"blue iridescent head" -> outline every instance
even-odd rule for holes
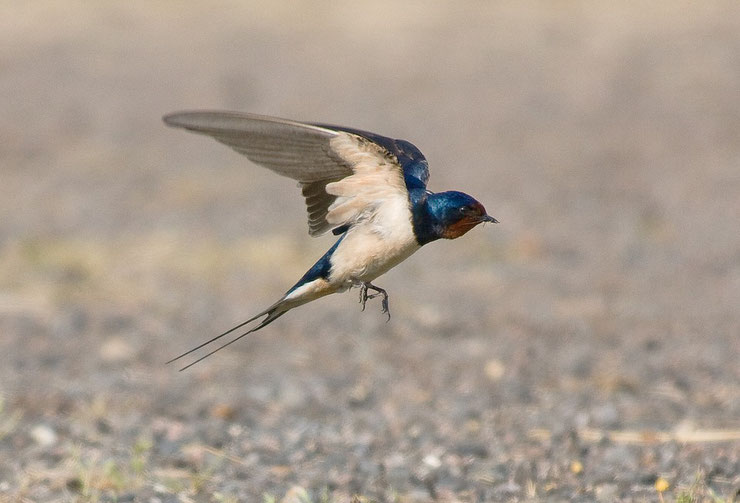
[[[483,205],[472,197],[464,193],[455,191],[449,191],[431,194],[427,198],[427,213],[436,238],[454,239],[463,235],[479,224],[487,222],[497,223],[496,219],[488,215]]]

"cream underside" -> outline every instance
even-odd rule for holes
[[[352,166],[353,174],[338,181],[326,185],[326,192],[337,197],[328,212],[326,219],[333,226],[352,224],[330,259],[331,268],[328,280],[318,279],[301,286],[289,294],[286,299],[304,302],[366,282],[370,282],[407,258],[420,248],[413,232],[409,198],[400,167],[375,144],[349,134],[340,134],[331,140],[331,148]]]
[[[298,287],[287,295],[283,300],[291,302],[290,308],[296,307],[303,304],[324,296],[334,292],[337,290],[331,287],[328,281],[322,278],[319,278]]]
[[[348,134],[343,134],[331,139],[331,146],[336,153],[352,165],[353,175],[326,185],[326,192],[338,197],[330,207],[326,220],[333,225],[348,223],[353,224],[332,256],[329,283],[340,290],[362,282],[372,281],[408,257],[419,248],[413,232],[408,194],[400,166],[377,145]]]
[[[402,226],[394,232],[390,232],[387,226],[379,226],[369,222],[358,225],[349,230],[345,238],[336,249],[330,260],[332,265],[329,280],[330,284],[341,290],[360,283],[372,281],[413,254],[419,247],[412,233],[408,236]]]

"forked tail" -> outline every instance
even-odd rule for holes
[[[178,360],[204,347],[241,328],[264,315],[268,315],[257,326],[234,338],[180,369],[181,372],[192,366],[253,332],[257,331],[266,326],[296,306],[288,306],[285,297],[265,310],[238,325],[170,360],[165,363],[169,364]]]

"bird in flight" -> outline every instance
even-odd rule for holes
[[[171,360],[170,364],[265,316],[256,326],[213,350],[180,370],[184,370],[245,336],[266,326],[290,310],[329,294],[345,291],[352,287],[359,287],[362,310],[369,298],[382,297],[382,312],[390,316],[387,292],[371,282],[404,260],[424,245],[441,238],[454,239],[463,235],[479,224],[498,221],[488,214],[482,204],[467,194],[455,191],[434,193],[425,188],[429,177],[428,162],[418,148],[406,141],[346,127],[302,122],[252,114],[215,111],[184,111],[166,115],[163,119],[167,125],[210,136],[245,156],[253,162],[299,182],[307,206],[309,235],[318,236],[329,231],[339,237],[332,247],[274,304],[242,323]]]

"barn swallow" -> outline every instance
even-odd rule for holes
[[[185,111],[166,115],[163,119],[167,125],[210,136],[244,155],[254,163],[297,181],[307,204],[309,235],[318,236],[329,231],[339,237],[332,247],[274,304],[242,323],[171,360],[169,364],[265,316],[256,326],[215,349],[180,370],[185,369],[251,333],[265,327],[290,310],[327,295],[359,286],[362,309],[369,298],[382,297],[382,311],[390,317],[387,292],[371,282],[403,261],[424,245],[441,238],[455,240],[479,224],[488,222],[497,223],[480,202],[465,193],[454,191],[434,193],[426,189],[429,176],[428,162],[418,148],[409,142],[351,128],[315,123],[305,123],[261,115],[214,111]]]

